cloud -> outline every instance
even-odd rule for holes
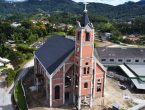
[[[88,2],[92,2],[103,3],[113,5],[117,5],[122,4],[129,1],[137,2],[141,0],[86,0]],[[84,2],[85,0],[74,0],[72,1],[80,2]]]

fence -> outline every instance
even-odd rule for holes
[[[24,95],[26,103],[27,109],[28,110],[29,107],[26,99],[27,99],[26,96],[25,90],[23,84],[23,79],[21,79],[21,85]]]

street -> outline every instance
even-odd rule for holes
[[[20,80],[27,74],[28,70],[28,68],[34,66],[34,60],[32,60],[30,61],[24,65],[24,66],[18,77],[14,83],[13,81],[13,84],[8,88],[0,88],[0,110],[13,110],[13,107],[11,99],[12,94],[15,86],[16,82]]]

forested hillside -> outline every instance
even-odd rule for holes
[[[25,2],[5,2],[1,0],[0,5],[0,15],[3,16],[10,16],[14,14],[21,14],[27,16],[39,13],[52,14],[62,12],[70,13],[75,14],[81,14],[84,8],[82,3],[77,3],[70,0],[33,0],[29,0]],[[136,3],[132,2],[128,2],[122,5],[114,6],[109,5],[105,4],[97,3],[90,3],[88,6],[89,13],[92,14],[108,17],[108,18],[113,19],[126,20],[131,19],[135,17],[142,16],[144,17],[145,15],[145,2],[144,0],[140,0],[142,1]]]

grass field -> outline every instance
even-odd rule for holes
[[[17,104],[20,110],[27,110],[27,107],[25,97],[23,92],[22,87],[20,82],[19,81],[16,85],[16,87],[14,93],[14,97]]]

